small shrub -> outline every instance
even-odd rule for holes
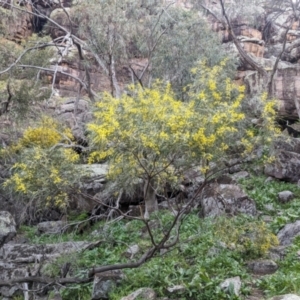
[[[63,289],[61,294],[63,300],[75,300],[73,299],[82,300],[89,300],[91,299],[92,289],[92,284],[88,283],[89,284],[76,284],[72,285],[67,288]]]
[[[6,149],[2,149],[2,154],[9,156],[15,161],[11,169],[11,176],[2,184],[6,191],[15,195],[15,198],[25,202],[31,207],[35,207],[42,210],[46,208],[56,208],[65,210],[68,207],[70,199],[69,195],[77,192],[81,176],[83,175],[76,166],[76,163],[79,159],[79,155],[71,149],[73,137],[69,129],[61,127],[57,122],[48,117],[43,117],[39,126],[27,128],[24,132],[23,136],[17,143]]]
[[[300,189],[294,184],[286,182],[276,180],[265,183],[266,177],[262,176],[254,176],[247,179],[240,180],[246,192],[251,198],[255,200],[258,209],[268,215],[272,215],[273,217],[271,223],[267,225],[272,229],[273,233],[277,234],[280,229],[284,226],[289,223],[295,222],[297,220],[300,213]],[[290,203],[283,204],[278,201],[278,193],[285,190],[289,190],[294,193],[295,197]],[[267,209],[267,205],[271,206],[273,209]]]
[[[233,219],[221,218],[216,222],[215,226],[215,234],[221,241],[225,243],[227,247],[234,249],[240,253],[247,258],[255,258],[265,256],[270,248],[279,244],[277,237],[270,230],[263,221],[252,220],[242,217],[238,217]]]
[[[299,294],[300,292],[300,279],[299,275],[300,267],[300,262],[298,254],[300,245],[300,239],[298,236],[294,241],[292,246],[289,247],[286,257],[282,261],[278,261],[279,268],[277,272],[271,275],[264,276],[261,280],[258,281],[258,286],[263,289],[267,296],[270,297],[275,295],[292,293]]]

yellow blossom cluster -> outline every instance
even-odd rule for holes
[[[88,127],[94,149],[89,158],[90,163],[110,158],[110,176],[115,179],[124,175],[129,178],[143,179],[147,176],[153,178],[158,182],[163,182],[172,178],[174,182],[182,176],[182,170],[198,163],[200,165],[201,160],[212,161],[222,156],[232,143],[237,141],[237,124],[244,120],[245,116],[241,111],[241,103],[244,97],[244,86],[238,86],[228,78],[221,78],[227,61],[225,61],[210,69],[203,61],[192,70],[195,81],[193,86],[189,86],[189,100],[184,102],[177,99],[172,91],[170,84],[165,84],[158,82],[151,88],[142,88],[138,86],[129,86],[128,93],[117,99],[105,92],[101,100],[96,104],[95,119]]]
[[[281,133],[280,128],[276,124],[276,120],[277,108],[278,104],[275,99],[268,99],[267,93],[263,93],[260,97],[257,109],[260,113],[260,124],[255,128],[249,129],[245,131],[245,136],[241,139],[241,143],[244,148],[244,155],[249,155],[253,150],[256,145],[261,144],[261,145],[265,144],[269,144]],[[267,162],[273,160],[269,157],[265,157],[263,160]]]
[[[31,200],[36,200],[36,205],[43,207],[52,205],[60,208],[64,208],[68,205],[69,201],[68,193],[67,192],[76,180],[73,178],[78,175],[78,171],[72,161],[77,161],[77,153],[73,154],[74,151],[70,149],[59,149],[51,150],[38,147],[24,149],[20,158],[20,162],[14,164],[12,168],[12,175],[4,182],[3,186],[6,188],[11,188],[14,192],[23,196],[23,198],[27,198]]]
[[[63,142],[68,140],[72,141],[74,138],[69,128],[64,128],[61,130],[59,123],[52,118],[48,117],[43,117],[38,127],[30,127],[25,130],[23,136],[19,141],[19,145],[23,147],[28,147],[37,146],[43,148],[48,148],[60,142]]]
[[[44,117],[38,126],[28,128],[24,131],[23,136],[16,144],[4,150],[14,153],[18,162],[13,165],[11,176],[4,182],[3,186],[10,189],[16,193],[21,195],[31,201],[36,200],[38,206],[53,205],[60,208],[65,208],[68,204],[69,200],[67,191],[75,182],[74,178],[79,176],[78,172],[74,164],[79,160],[79,155],[70,147],[73,139],[73,136],[70,129],[61,127],[54,119],[48,117]],[[59,143],[64,143],[69,147],[53,147]]]
[[[277,112],[276,112],[278,108],[278,103],[273,99],[268,99],[267,94],[268,93],[264,93],[261,97],[261,117],[263,121],[263,129],[269,133],[273,133],[275,135],[279,134],[280,131],[279,128],[275,126],[275,119]]]
[[[225,218],[223,219],[219,219],[215,226],[216,237],[217,236],[229,247],[234,247],[238,251],[245,254],[249,257],[258,257],[266,255],[271,248],[279,244],[277,237],[268,229],[265,223],[261,221],[257,221],[252,223],[246,222],[239,223],[237,218],[232,222]],[[231,233],[230,235],[226,234],[229,232]]]
[[[79,157],[80,158],[78,153],[76,153],[73,149],[67,148],[65,149],[63,149],[63,155],[66,160],[67,161],[71,163],[75,163],[79,161]]]
[[[30,126],[24,130],[22,138],[19,139],[18,142],[12,145],[6,149],[2,150],[2,154],[21,152],[25,148],[31,148],[36,147],[40,148],[45,149],[52,147],[59,143],[65,143],[70,145],[74,140],[73,134],[70,129],[62,126],[56,121],[52,118],[46,116],[42,117],[35,127]],[[73,153],[73,161],[75,161],[75,157]],[[66,154],[72,154],[67,151]]]

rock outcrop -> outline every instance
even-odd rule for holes
[[[115,270],[113,271],[109,271],[103,272],[99,274],[95,274],[94,278],[92,295],[91,299],[94,300],[100,300],[109,299],[109,294],[123,278],[124,276],[121,270]]]
[[[11,240],[16,234],[16,225],[15,221],[13,217],[9,212],[5,211],[0,211],[0,247],[5,243]]]
[[[83,99],[69,98],[60,105],[55,105],[55,114],[57,118],[68,126],[72,131],[72,133],[76,140],[79,145],[86,146],[87,141],[85,135],[85,124],[92,120],[92,114],[89,107],[90,103]]]
[[[246,195],[244,191],[236,184],[232,183],[222,183],[214,182],[205,187],[201,195],[200,202],[201,212],[204,217],[213,217],[218,216],[224,214],[235,215],[241,213],[251,215],[256,215],[256,206],[254,201]]]
[[[299,296],[295,294],[285,294],[283,295],[275,296],[271,298],[267,299],[270,300],[300,300],[300,296]]]
[[[140,299],[149,300],[156,300],[156,294],[154,290],[150,288],[141,288],[137,290],[129,295],[125,297],[121,298],[121,300],[136,300]]]
[[[293,242],[294,238],[300,235],[300,222],[298,219],[298,221],[286,225],[278,232],[277,236],[279,241],[281,245],[289,245]]]
[[[51,234],[56,235],[54,234],[59,234],[63,233],[66,229],[66,222],[62,221],[46,221],[38,224],[37,225],[37,234]]]
[[[281,139],[276,142],[274,146],[274,152],[273,154],[274,158],[273,162],[266,165],[265,170],[266,175],[274,177],[278,179],[292,182],[297,183],[300,178],[300,140],[296,138],[285,139]]]
[[[33,29],[34,19],[32,14],[33,8],[29,3],[23,6],[15,8],[15,9],[8,5],[6,0],[0,0],[0,30],[2,29],[5,33],[5,38],[12,41],[19,43],[30,36],[31,36],[34,31]],[[29,13],[25,12],[28,11]]]
[[[53,244],[42,244],[38,245],[20,244],[12,244],[14,243],[5,244],[0,250],[0,281],[8,281],[12,279],[20,278],[30,276],[40,276],[36,273],[41,272],[40,268],[40,264],[47,262],[48,263],[61,256],[66,254],[70,255],[72,253],[87,249],[92,244],[88,242],[63,242],[65,243]],[[16,293],[21,290],[21,285],[14,285],[11,287],[9,286],[0,288],[0,295],[4,297],[11,297]],[[42,287],[39,283],[36,287]]]
[[[265,275],[267,274],[271,274],[276,272],[278,268],[278,265],[272,260],[254,260],[256,261],[252,261],[247,264],[249,269],[255,274]]]

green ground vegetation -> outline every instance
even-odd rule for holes
[[[265,183],[265,177],[254,176],[240,182],[248,194],[256,200],[257,206],[261,213],[256,217],[243,216],[212,218],[201,219],[196,210],[186,216],[181,227],[180,240],[172,250],[158,254],[151,260],[139,268],[124,270],[125,277],[120,286],[116,287],[110,295],[110,299],[118,299],[141,287],[152,287],[159,296],[166,296],[170,298],[190,299],[241,299],[251,292],[251,287],[255,286],[266,294],[266,297],[282,293],[300,292],[300,283],[297,275],[300,265],[297,253],[300,243],[300,239],[296,239],[283,260],[278,262],[280,269],[274,274],[254,279],[247,268],[247,262],[252,259],[267,258],[269,249],[279,244],[275,235],[284,225],[295,220],[300,213],[299,199],[300,195],[298,188],[292,184],[275,181]],[[110,224],[99,222],[90,227],[88,231],[80,235],[77,231],[59,236],[36,236],[32,227],[22,227],[23,234],[36,243],[50,243],[69,240],[104,240],[103,245],[88,251],[61,258],[45,267],[45,271],[48,275],[55,276],[59,274],[60,266],[67,261],[71,262],[73,275],[85,274],[87,268],[97,265],[104,265],[125,262],[129,260],[124,254],[128,247],[135,244],[139,245],[140,251],[132,260],[136,260],[152,244],[143,223],[137,220],[122,220]],[[227,294],[219,288],[219,284],[228,277],[240,276],[242,280],[242,292],[240,298],[231,294]],[[156,225],[153,229],[155,240],[162,235],[163,230],[169,226],[174,216],[165,210],[152,216]],[[66,288],[63,292],[63,299],[89,299],[92,285],[75,285],[71,288]],[[288,189],[295,193],[296,197],[290,204],[280,204],[277,200],[277,193]],[[169,293],[167,288],[180,284],[184,287],[183,291],[178,293]],[[265,215],[273,215],[272,222],[266,223],[262,220]],[[272,204],[274,208],[271,212],[266,204]]]

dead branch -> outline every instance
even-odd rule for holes
[[[284,40],[281,52],[280,53],[277,57],[271,73],[270,78],[268,84],[268,97],[271,98],[273,94],[273,83],[274,77],[276,73],[278,66],[279,63],[282,56],[285,51],[286,47],[287,37],[289,31],[292,25],[292,21],[291,23],[286,30],[284,34]]]
[[[86,44],[76,36],[72,34],[72,23],[69,15],[65,9],[64,10],[70,22],[71,27],[71,31],[69,31],[65,28],[46,15],[40,12],[32,12],[28,10],[20,8],[12,3],[8,3],[10,7],[25,13],[35,16],[44,18],[65,33],[64,40],[66,37],[68,41],[72,41],[70,45],[74,43],[77,47],[80,59],[83,59],[82,55],[81,46]],[[87,79],[87,84],[85,84],[77,77],[67,73],[58,70],[58,66],[59,62],[56,66],[55,70],[47,70],[54,73],[53,77],[53,81],[52,85],[54,84],[56,75],[58,72],[64,75],[66,75],[78,81],[82,87],[86,90],[91,100],[94,101],[97,96],[95,92],[91,88],[91,83],[89,71],[87,70],[87,66],[85,66],[86,77]],[[25,50],[19,58],[10,66],[6,69],[0,72],[0,75],[9,71],[12,67],[16,66],[22,57],[29,51],[37,48],[30,48]],[[40,68],[37,66],[30,66],[33,68]],[[62,59],[64,55],[62,55],[59,61],[63,60]],[[55,42],[52,46],[58,46]],[[22,67],[30,67],[28,66],[22,65]],[[67,51],[70,46],[65,48]],[[77,46],[80,45],[80,47]]]
[[[2,106],[0,110],[0,116],[8,112],[9,106],[11,102],[13,95],[10,87],[10,83],[8,80],[6,88],[7,89],[8,97],[6,101],[2,103]]]
[[[222,13],[226,21],[227,29],[229,33],[229,34],[232,38],[235,45],[243,61],[248,64],[255,70],[265,78],[267,78],[267,73],[262,66],[261,66],[253,59],[252,59],[242,47],[239,42],[234,33],[232,28],[231,23],[226,13],[226,12],[224,4],[224,0],[219,0],[221,5],[222,11]]]
[[[71,74],[67,73],[63,71],[57,70],[58,71],[56,72],[69,77],[80,83],[81,86],[87,91],[88,91],[88,87],[87,86],[82,80],[75,76]],[[32,68],[41,70],[47,72],[51,72],[51,73],[55,71],[55,70],[48,68],[38,66],[30,65],[19,65],[16,67],[27,68]],[[98,97],[97,95],[93,90],[92,92],[93,96]]]

